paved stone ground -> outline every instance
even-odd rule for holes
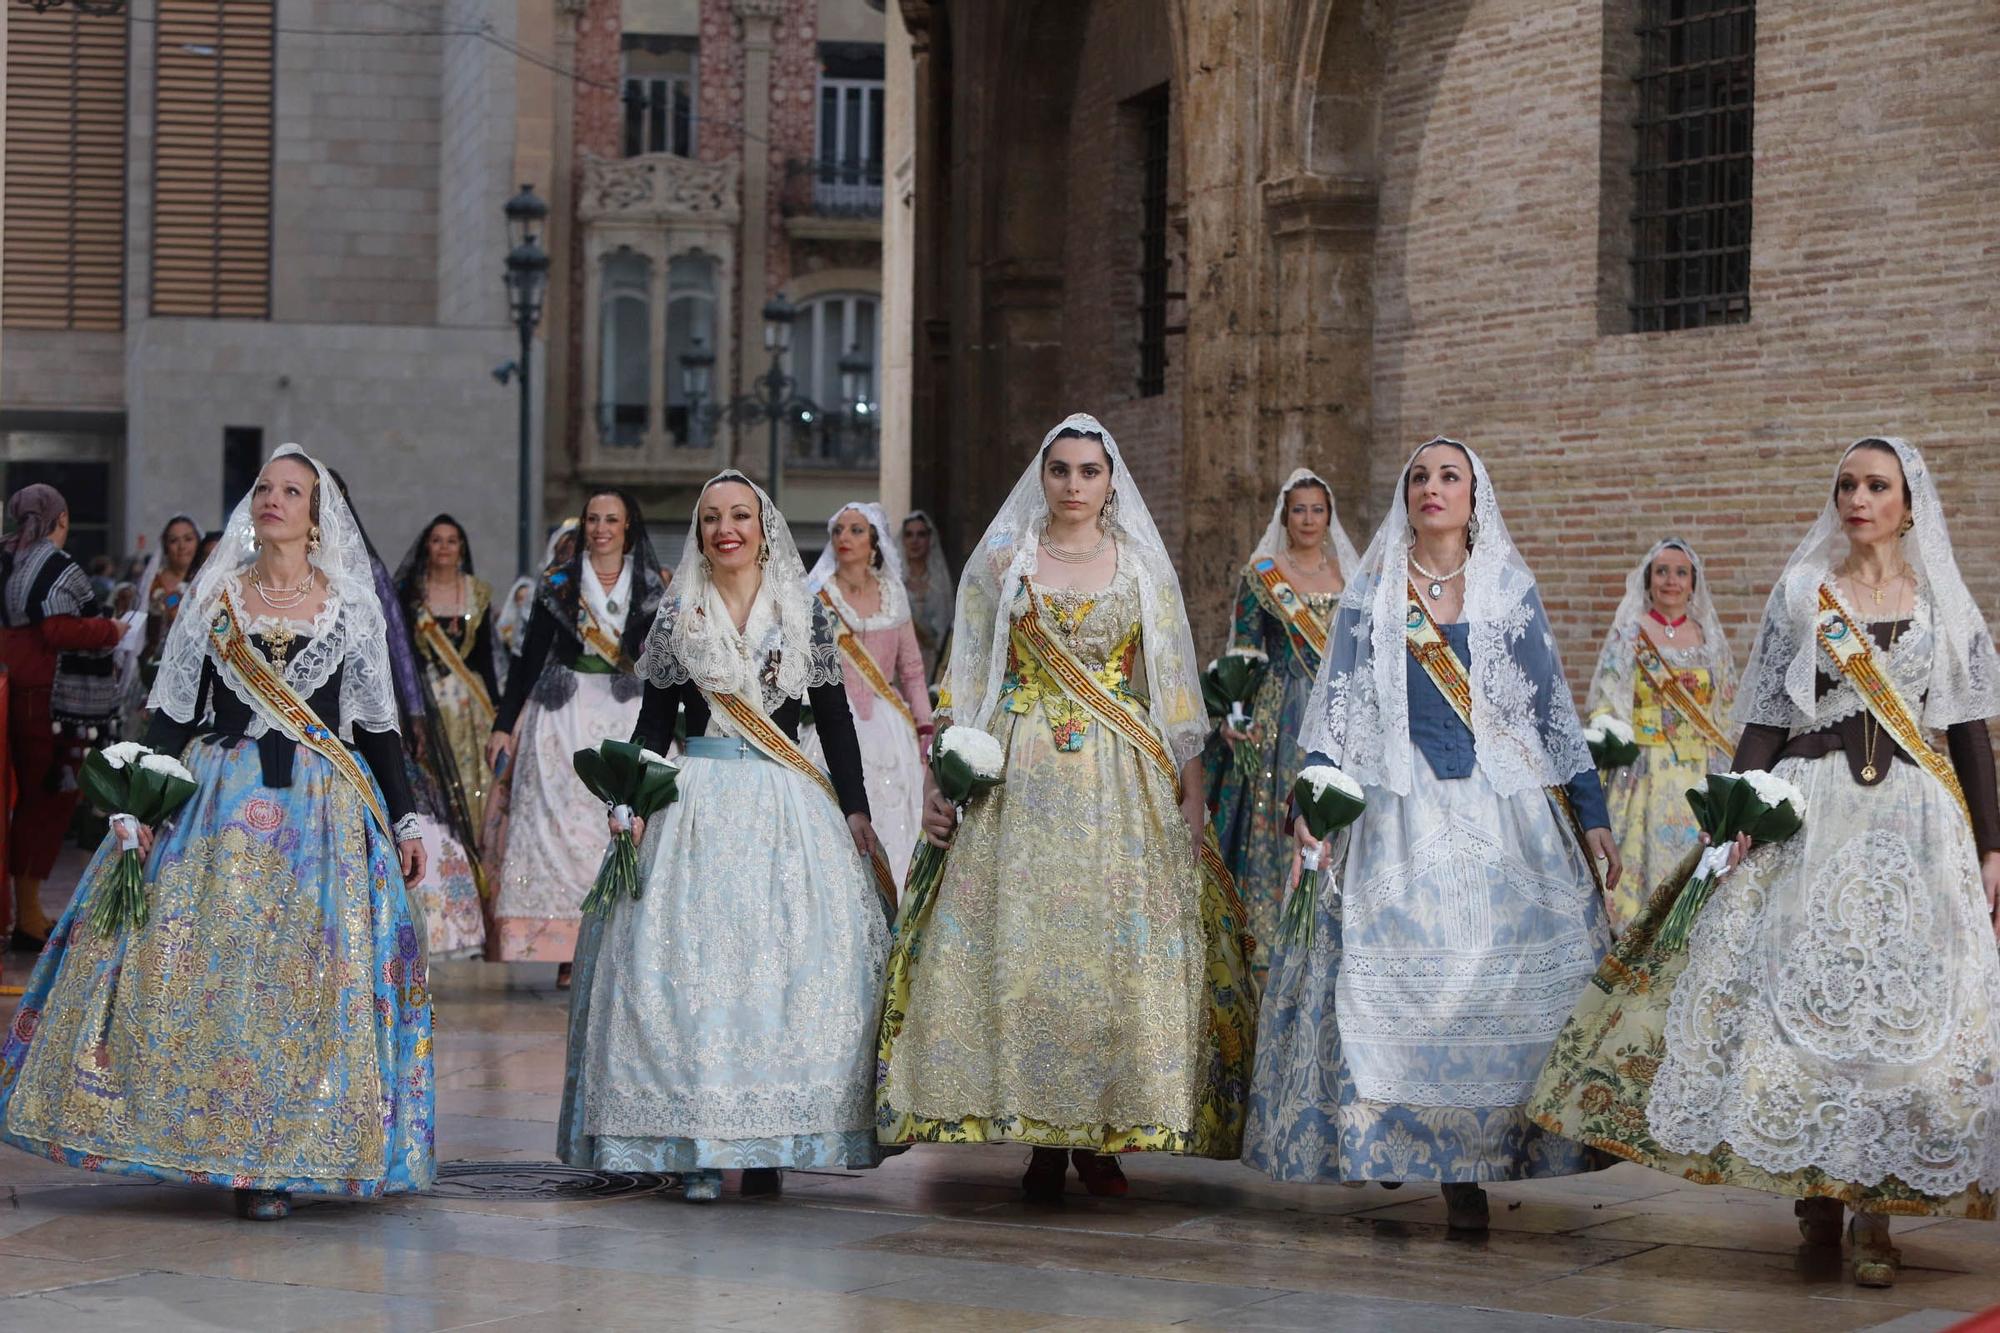
[[[1132,1196],[1112,1202],[1074,1193],[1059,1209],[1024,1205],[1016,1186],[1026,1152],[998,1147],[916,1149],[871,1173],[791,1173],[779,1199],[725,1198],[702,1208],[671,1192],[548,1200],[477,1190],[476,1175],[433,1197],[368,1204],[305,1201],[283,1225],[238,1222],[222,1192],[148,1186],[76,1171],[0,1148],[0,1330],[287,1329],[343,1330],[523,1329],[954,1330],[1340,1329],[1409,1333],[1600,1333],[1628,1329],[1720,1329],[1756,1333],[1939,1330],[2000,1299],[2000,1225],[1947,1221],[1898,1223],[1906,1275],[1887,1293],[1855,1289],[1840,1262],[1803,1251],[1786,1202],[1742,1191],[1694,1187],[1630,1165],[1568,1181],[1494,1187],[1494,1230],[1483,1242],[1448,1240],[1435,1190],[1277,1186],[1237,1164],[1128,1158]],[[437,988],[440,1161],[532,1164],[550,1159],[561,1084],[564,998],[552,989],[552,968],[445,966]],[[527,1168],[487,1184],[540,1180]],[[19,981],[24,958],[7,957],[7,981]]]

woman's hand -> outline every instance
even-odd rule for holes
[[[1741,864],[1752,848],[1753,842],[1749,834],[1738,834],[1731,845],[1727,862],[1727,870],[1733,870]],[[1702,832],[1699,839],[1702,846],[1707,847],[1711,845],[1711,839],[1708,833]]]
[[[928,841],[936,847],[947,848],[951,845],[958,821],[957,809],[941,792],[927,782],[922,821],[923,831]]]
[[[396,844],[401,871],[407,885],[414,886],[423,882],[427,863],[425,850],[421,839],[410,839]]]
[[[1259,729],[1253,721],[1245,730],[1238,730],[1225,722],[1220,725],[1220,731],[1223,737],[1232,744],[1254,743],[1258,739]]]
[[[631,816],[628,829],[622,830],[616,812],[607,811],[607,824],[609,832],[614,836],[621,831],[630,831],[635,844],[643,841],[646,820],[641,816],[635,814]]]
[[[857,851],[864,860],[870,859],[879,847],[879,842],[872,828],[870,817],[864,814],[857,813],[846,816],[846,820]]]
[[[488,766],[497,772],[500,768],[500,756],[505,755],[511,761],[514,752],[515,742],[512,733],[495,730],[490,736],[485,748],[485,758]]]
[[[1622,877],[1622,859],[1616,842],[1609,829],[1600,827],[1586,830],[1584,837],[1587,852],[1596,860],[1604,863],[1602,878],[1604,891],[1608,893],[1616,888]]]
[[[2000,851],[1986,853],[1981,862],[1981,876],[1989,915],[1992,920],[1996,939],[2000,939]]]

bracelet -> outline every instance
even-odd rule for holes
[[[396,820],[392,830],[393,839],[398,843],[421,840],[421,817],[413,811]]]

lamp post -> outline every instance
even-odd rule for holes
[[[872,363],[857,343],[851,345],[838,362],[841,384],[842,402],[849,427],[863,437],[874,423],[875,404],[872,399]],[[843,447],[843,462],[851,461]]]
[[[504,206],[512,245],[505,262],[505,279],[511,314],[519,336],[519,354],[511,369],[519,377],[517,571],[522,576],[530,575],[534,549],[531,390],[530,370],[533,336],[541,315],[550,258],[540,242],[539,232],[548,215],[548,205],[536,195],[531,185],[523,184],[518,193]],[[508,366],[497,372],[504,386]]]
[[[725,418],[740,425],[764,420],[769,426],[769,470],[766,484],[774,505],[780,504],[782,485],[782,423],[793,418],[810,423],[820,412],[813,400],[795,393],[795,380],[785,373],[784,361],[797,311],[780,291],[764,305],[764,344],[771,357],[767,371],[754,382],[751,392],[704,406],[702,400],[707,397],[714,355],[697,340],[680,358],[684,389],[689,400],[690,421],[706,425]]]

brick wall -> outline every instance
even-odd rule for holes
[[[343,30],[435,30],[444,14],[441,3],[393,4],[382,0],[282,0],[278,12],[272,238],[272,319],[347,323],[423,324],[437,314],[439,141],[441,40],[435,35],[394,40],[346,35]]]
[[[1170,80],[1172,66],[1165,15],[1155,0],[1102,0],[1090,6],[1070,117],[1062,322],[1066,372],[1063,386],[1074,409],[1095,414],[1111,431],[1170,547],[1178,551],[1181,533],[1181,467],[1182,338],[1169,337],[1166,393],[1138,397],[1139,280],[1143,141],[1139,115],[1130,100]],[[1178,196],[1178,174],[1170,167],[1169,212]],[[1023,459],[1048,425],[1023,442]],[[1172,288],[1185,268],[1176,252]],[[1178,124],[1169,137],[1177,150]]]
[[[1920,445],[1941,481],[1961,567],[1990,618],[2000,617],[2000,442],[2000,335],[1995,217],[2000,217],[2000,48],[1988,0],[1923,0],[1898,6],[1893,21],[1860,0],[1761,8],[1757,41],[1752,319],[1747,325],[1660,334],[1600,333],[1599,229],[1606,23],[1631,22],[1618,4],[1417,0],[1397,7],[1383,97],[1370,511],[1347,516],[1363,542],[1410,447],[1434,433],[1456,434],[1477,446],[1492,467],[1510,527],[1539,576],[1579,694],[1626,570],[1660,534],[1685,533],[1702,553],[1741,661],[1770,583],[1824,497],[1839,450],[1863,434],[1900,433]]]

